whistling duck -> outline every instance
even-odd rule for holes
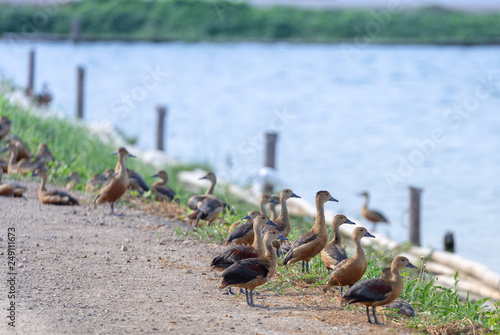
[[[400,298],[397,298],[390,303],[383,306],[383,307],[388,308],[397,309],[399,314],[409,317],[414,317],[415,315],[415,311],[411,305],[411,304],[404,300]],[[384,279],[389,280],[392,278],[391,268],[383,268],[380,279]]]
[[[53,162],[56,160],[55,159],[52,153],[48,147],[46,143],[40,143],[37,150],[37,154],[33,162],[36,165],[41,166],[45,168],[47,168],[49,162]]]
[[[347,258],[347,254],[341,244],[341,235],[339,229],[342,224],[356,224],[349,220],[345,215],[338,214],[332,219],[333,234],[333,238],[325,247],[321,252],[321,257],[325,265],[328,270],[332,270],[338,263]]]
[[[189,215],[190,219],[196,220],[195,226],[198,227],[199,220],[204,220],[208,222],[209,226],[213,221],[215,221],[224,208],[228,207],[228,204],[224,201],[212,195],[204,198],[198,206],[198,208]]]
[[[168,186],[166,186],[168,179],[168,174],[164,170],[160,170],[150,178],[161,178],[161,181],[155,181],[151,188],[152,192],[155,196],[156,200],[164,200],[169,202],[175,199],[175,202],[179,203],[180,202],[178,198],[176,198],[176,192]]]
[[[39,200],[42,204],[63,205],[79,205],[78,200],[73,197],[65,192],[56,190],[52,191],[47,191],[46,186],[47,172],[44,168],[40,167],[33,172],[32,176],[39,176],[41,179],[41,184],[38,195]]]
[[[3,174],[3,170],[1,169],[0,169],[0,196],[5,196],[22,197],[23,195],[27,190],[27,188],[17,183],[10,182],[6,183],[2,183]]]
[[[270,202],[269,206],[270,210],[270,216],[271,220],[275,220],[278,216],[277,211],[277,207],[280,203],[279,202],[279,196],[272,196],[273,202]]]
[[[357,227],[352,231],[352,236],[354,243],[355,252],[354,256],[348,259],[344,259],[335,266],[329,276],[323,292],[325,292],[333,286],[341,286],[341,297],[342,295],[342,287],[347,285],[351,286],[361,279],[367,268],[367,261],[366,256],[360,242],[361,238],[366,237],[376,238],[368,232],[366,228],[362,227]]]
[[[128,174],[126,170],[126,161],[127,157],[135,158],[135,156],[131,154],[123,147],[119,147],[116,151],[111,154],[118,154],[118,160],[120,167],[118,174],[108,181],[101,189],[99,193],[94,200],[94,208],[99,204],[106,202],[110,202],[111,212],[112,215],[117,215],[114,211],[114,203],[128,190],[129,186],[129,181]]]
[[[249,244],[249,245],[253,243],[254,235],[253,224],[251,220],[246,223],[242,225],[237,228],[227,237],[226,241],[226,245],[230,243],[239,244]],[[271,196],[267,194],[262,194],[259,200],[259,205],[260,213],[256,214],[262,214],[267,215],[265,207],[268,203],[275,201]]]
[[[372,323],[369,312],[369,307],[371,306],[374,319],[376,324],[382,324],[377,320],[375,307],[388,304],[393,301],[399,296],[403,289],[403,280],[399,272],[402,269],[406,267],[412,268],[416,268],[406,257],[398,256],[391,262],[391,271],[392,275],[390,279],[368,279],[356,284],[347,290],[345,294],[341,299],[341,303],[347,304],[360,303],[366,306],[366,311],[368,322]]]
[[[129,183],[129,188],[136,191],[141,195],[145,192],[149,191],[149,188],[147,184],[141,175],[135,171],[131,169],[126,169],[128,175]],[[118,173],[120,170],[120,164],[118,161],[115,167],[114,173]]]
[[[11,129],[11,122],[7,116],[0,116],[0,141],[4,139],[9,133]]]
[[[231,224],[228,230],[229,235],[230,234],[241,224],[243,220],[246,220],[245,224],[249,223],[252,224],[254,219],[260,214],[262,214],[258,211],[249,211],[247,215],[239,220],[238,220]],[[252,244],[250,243],[243,243],[233,242],[236,244]],[[226,241],[226,245],[232,242],[232,238],[230,241]]]
[[[80,175],[76,172],[72,171],[66,179],[71,181],[66,184],[66,188],[69,190],[73,190],[80,181]]]
[[[266,224],[272,226],[277,227],[277,225],[270,220],[265,214],[261,214],[257,211],[252,211],[251,214],[255,220],[252,225],[253,227],[253,232],[255,237],[251,246],[245,246],[241,245],[229,248],[212,260],[211,266],[211,270],[215,270],[222,271],[231,265],[242,259],[260,257],[265,255],[265,247],[262,234],[262,229]],[[230,286],[227,293],[232,294]],[[248,217],[250,217],[249,213]]]
[[[19,137],[15,135],[10,135],[6,138],[8,139],[7,143],[13,144],[16,148],[17,150],[17,154],[14,161],[16,163],[22,161],[24,158],[28,163],[31,159],[32,155],[29,149]]]
[[[277,264],[277,254],[271,243],[281,236],[278,230],[274,229],[267,232],[264,237],[264,242],[266,249],[264,257],[243,259],[230,266],[222,272],[222,282],[219,288],[224,288],[228,286],[233,286],[243,288],[245,289],[247,304],[252,307],[263,307],[265,306],[256,305],[253,300],[253,290],[257,287],[263,285],[269,281],[276,272]]]
[[[380,222],[385,223],[389,223],[389,222],[385,217],[384,215],[379,212],[374,210],[368,209],[369,196],[368,192],[365,191],[359,194],[360,195],[365,197],[365,201],[361,211],[362,216],[368,220],[373,223],[373,231],[376,231],[376,224]]]
[[[18,149],[16,145],[13,141],[9,141],[6,148],[9,152],[9,161],[7,171],[9,175],[16,174],[20,174],[25,175],[31,173],[35,170],[36,166],[30,163],[28,159],[22,159],[16,163],[16,157],[18,156],[17,151]]]
[[[85,187],[87,192],[91,192],[95,191],[104,183],[105,179],[105,177],[101,174],[93,174],[89,180],[87,182]]]
[[[105,181],[111,180],[114,176],[118,174],[118,172],[116,172],[112,169],[106,169],[101,176],[103,177],[101,178]]]
[[[324,248],[328,241],[328,233],[326,227],[324,208],[324,204],[328,201],[338,202],[339,201],[332,197],[328,191],[319,191],[316,195],[316,200],[317,215],[313,227],[307,232],[299,237],[292,245],[287,253],[283,262],[284,265],[291,264],[302,260],[302,272],[304,272],[304,268],[309,274],[309,261]]]
[[[35,102],[36,103],[41,106],[48,106],[48,105],[52,100],[52,96],[49,90],[48,91],[48,86],[45,82],[42,87],[42,90],[40,94],[38,94],[34,95],[33,99]]]
[[[288,212],[286,201],[290,198],[300,198],[300,196],[296,195],[292,190],[288,189],[283,189],[280,193],[279,197],[279,201],[281,206],[281,210],[280,214],[274,221],[278,226],[278,228],[283,236],[287,237],[291,229],[290,218]]]
[[[271,227],[277,227],[277,225],[270,220],[266,214],[260,214],[255,217],[253,225],[253,229],[255,236],[254,240],[251,246],[240,245],[229,248],[213,259],[211,265],[211,270],[216,270],[221,271],[227,268],[231,265],[242,259],[260,257],[265,255],[265,246],[263,240],[262,229],[265,225],[269,225]]]
[[[206,175],[198,179],[206,179],[210,181],[210,185],[208,189],[206,191],[204,195],[195,195],[191,197],[189,199],[187,204],[190,209],[195,210],[198,208],[199,203],[208,196],[213,194],[214,188],[216,184],[216,177],[214,173],[212,172],[207,172]]]

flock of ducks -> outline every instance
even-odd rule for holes
[[[314,224],[310,230],[290,244],[286,242],[292,227],[286,201],[291,198],[301,198],[290,189],[281,190],[278,198],[265,194],[260,197],[259,210],[250,211],[243,219],[232,224],[225,244],[229,246],[225,251],[213,258],[210,269],[222,272],[220,288],[228,288],[228,293],[233,294],[230,287],[238,287],[245,292],[247,305],[254,307],[266,307],[254,304],[253,290],[270,281],[276,272],[279,257],[283,257],[282,263],[285,267],[301,261],[303,272],[309,273],[309,261],[319,253],[323,262],[330,272],[324,288],[324,293],[333,287],[340,287],[341,304],[359,303],[365,305],[368,322],[379,324],[375,308],[396,302],[400,312],[405,308],[414,313],[409,304],[403,300],[397,299],[403,288],[403,281],[399,271],[405,267],[415,268],[406,257],[398,256],[393,260],[390,268],[385,269],[380,279],[369,279],[359,282],[367,268],[367,260],[361,244],[361,238],[376,238],[365,227],[356,227],[351,234],[354,244],[354,255],[349,258],[341,243],[339,228],[342,224],[355,224],[344,215],[338,214],[332,220],[333,238],[328,242],[324,205],[329,201],[338,202],[329,192],[324,190],[317,192],[315,200],[317,214]],[[48,164],[55,159],[45,143],[40,144],[38,153],[34,159],[25,145],[19,138],[9,135],[11,121],[3,115],[0,120],[0,140],[7,139],[7,144],[3,151],[8,151],[9,158],[0,160],[0,195],[21,196],[27,189],[15,183],[1,183],[4,170],[7,174],[31,174],[40,177],[41,181],[38,197],[42,204],[65,205],[79,205],[78,200],[66,192],[58,190],[47,190],[46,185]],[[117,215],[114,210],[114,205],[130,187],[141,193],[150,190],[143,178],[133,170],[126,168],[126,159],[136,157],[120,146],[113,154],[119,156],[115,169],[110,169],[101,174],[96,174],[87,182],[86,190],[100,190],[93,201],[94,207],[104,203],[109,203],[112,215]],[[223,212],[229,209],[228,204],[213,194],[217,179],[213,172],[209,172],[200,179],[207,179],[211,184],[204,194],[192,196],[187,203],[192,212],[189,216],[195,226],[202,220],[210,224]],[[165,171],[160,171],[152,177],[161,179],[153,183],[151,190],[157,200],[178,201],[175,191],[167,186],[168,176]],[[389,222],[382,214],[367,208],[369,193],[363,192],[365,203],[362,209],[363,216],[375,224],[379,222]],[[71,173],[69,177],[68,190],[73,189],[80,179],[79,174]],[[266,205],[270,205],[271,219],[266,210]],[[277,204],[281,205],[280,214],[276,213]],[[369,308],[372,307],[373,322],[370,317]],[[350,287],[344,294],[343,290],[344,286]]]

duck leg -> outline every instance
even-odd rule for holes
[[[114,211],[114,202],[112,202],[110,203],[111,211],[111,215],[118,216],[118,217],[122,217],[125,215],[121,214],[116,214]]]
[[[249,306],[253,307],[264,308],[268,308],[268,306],[258,305],[254,303],[253,298],[253,290],[250,290],[250,304]]]
[[[371,325],[372,322],[370,317],[369,308],[367,305],[366,309],[366,313],[368,321],[368,323],[370,323]]]
[[[377,318],[376,313],[375,307],[372,307],[372,312],[375,320],[375,324],[381,325],[385,325],[384,324],[379,322]]]
[[[233,293],[231,287],[228,287],[227,292],[228,295],[236,295],[234,292]]]
[[[306,271],[308,275],[310,273],[309,270],[309,262],[305,262],[306,267]]]
[[[303,261],[301,261],[302,265],[302,272],[305,272],[305,262]]]
[[[251,306],[249,299],[248,291],[246,288],[245,291],[247,305]]]

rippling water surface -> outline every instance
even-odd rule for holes
[[[139,145],[145,148],[154,147],[156,104],[167,104],[169,109],[167,149],[169,154],[183,160],[212,162],[219,174],[241,183],[247,183],[263,163],[263,132],[279,131],[277,166],[280,175],[294,192],[313,202],[316,190],[327,189],[341,202],[328,205],[329,209],[341,211],[353,219],[360,219],[361,198],[355,194],[368,189],[372,195],[371,207],[380,209],[392,222],[390,227],[381,227],[380,231],[400,241],[407,239],[408,184],[424,188],[422,199],[423,246],[442,248],[442,238],[447,230],[455,232],[457,252],[468,258],[481,261],[500,273],[498,233],[500,217],[500,47],[376,46],[278,44],[140,43],[15,43],[0,41],[0,74],[19,85],[25,85],[27,54],[31,47],[37,51],[36,89],[46,81],[55,97],[53,105],[71,115],[75,114],[76,66],[83,65],[86,69],[85,118],[90,121],[109,121],[130,135],[139,135]]]

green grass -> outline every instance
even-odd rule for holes
[[[130,0],[83,0],[67,4],[47,7],[0,4],[0,34],[7,32],[19,33],[18,38],[24,39],[22,32],[68,34],[73,18],[80,18],[83,38],[105,40],[113,39],[163,41],[177,40],[194,41],[240,41],[244,40],[310,42],[347,42],[364,44],[366,36],[369,43],[445,43],[463,44],[500,43],[500,12],[462,12],[434,7],[428,8],[398,10],[391,12],[387,9],[370,10],[366,9],[321,10],[287,7],[254,8],[243,2],[236,1],[174,0],[153,1]]]

